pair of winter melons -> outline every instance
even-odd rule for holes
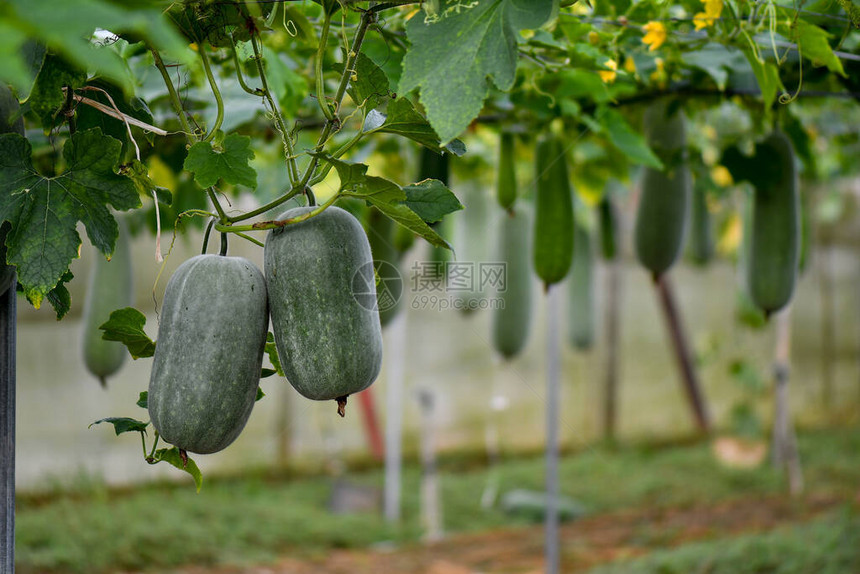
[[[274,337],[284,374],[299,394],[313,400],[338,400],[340,413],[348,395],[362,391],[373,383],[381,368],[382,340],[379,316],[374,304],[361,304],[359,297],[375,302],[375,287],[369,242],[360,224],[349,212],[331,206],[312,218],[271,231],[266,241],[264,253],[265,275],[246,258],[215,255],[196,255],[179,266],[166,287],[148,395],[148,409],[153,424],[162,439],[183,450],[203,454],[218,452],[233,442],[245,426],[256,399],[270,315]],[[281,219],[294,218],[315,208],[299,207],[286,212]],[[363,294],[355,296],[355,281],[362,283]]]

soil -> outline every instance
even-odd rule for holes
[[[844,498],[820,495],[795,501],[787,497],[745,498],[712,505],[697,505],[684,508],[638,509],[587,517],[562,526],[562,570],[566,573],[585,572],[596,565],[694,541],[769,530],[794,523],[803,522],[849,501]],[[536,526],[469,534],[453,534],[438,542],[398,547],[355,550],[332,550],[325,556],[304,559],[284,558],[273,564],[242,568],[182,568],[177,574],[468,574],[476,573],[542,574],[543,556],[543,526]]]

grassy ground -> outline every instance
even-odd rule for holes
[[[326,511],[332,480],[316,477],[288,479],[269,473],[222,479],[209,477],[199,495],[187,483],[151,485],[128,491],[110,490],[96,483],[77,491],[18,498],[17,557],[19,573],[47,572],[96,573],[124,570],[163,570],[189,564],[212,566],[274,562],[286,554],[316,560],[337,548],[363,548],[386,540],[404,544],[420,538],[417,468],[408,467],[404,479],[404,522],[398,530],[387,526],[375,512],[336,516]],[[592,516],[634,509],[681,509],[739,499],[778,495],[785,490],[782,476],[766,466],[750,472],[725,469],[716,464],[706,443],[662,448],[634,446],[613,450],[597,448],[566,456],[561,466],[562,492],[580,501]],[[836,516],[783,533],[736,540],[724,552],[706,543],[655,556],[635,565],[641,570],[609,570],[613,572],[696,572],[701,559],[737,560],[702,572],[851,572],[860,570],[839,570],[836,561],[829,570],[804,570],[803,562],[824,559],[819,547],[829,540],[840,549],[833,554],[858,561],[857,518]],[[860,428],[842,428],[801,432],[800,445],[809,493],[845,500],[855,497],[860,480]],[[526,525],[525,519],[509,517],[497,509],[483,511],[478,504],[489,474],[473,459],[451,457],[440,469],[447,532],[478,532]],[[507,458],[499,470],[501,491],[517,488],[541,489],[544,463],[540,457]],[[751,552],[774,558],[789,557],[801,566],[794,570],[738,569],[732,565],[753,563],[744,556]],[[348,475],[350,482],[381,487],[382,475],[378,468]],[[813,550],[797,541],[823,539]],[[791,555],[781,549],[796,545]]]
[[[687,544],[675,549],[657,551],[643,558],[621,561],[590,570],[588,574],[683,574],[696,573],[719,574],[853,574],[860,571],[860,516],[848,508],[802,525],[780,528],[773,531],[711,541]]]

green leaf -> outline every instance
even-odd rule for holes
[[[663,164],[647,145],[642,135],[633,130],[621,114],[612,108],[603,108],[596,114],[606,131],[613,145],[626,155],[631,162],[640,164],[657,169],[663,169]]]
[[[725,90],[730,72],[744,67],[744,57],[738,50],[727,50],[725,46],[715,43],[710,43],[698,50],[684,54],[683,58],[685,64],[702,70],[712,78],[720,90]]]
[[[395,183],[380,177],[366,175],[367,166],[363,164],[345,162],[325,156],[320,156],[335,167],[341,180],[341,188],[340,193],[345,197],[353,197],[365,200],[377,208],[391,219],[424,238],[432,244],[441,247],[451,249],[450,245],[440,236],[416,213],[406,203],[408,197],[406,191]],[[433,212],[428,207],[427,212]]]
[[[21,56],[21,51],[28,39],[27,33],[15,27],[15,22],[0,21],[0,60],[3,64],[0,68],[0,81],[15,86],[21,96],[28,90],[32,80],[28,67]]]
[[[273,333],[269,332],[267,335],[266,343],[264,349],[265,354],[268,356],[270,362],[274,369],[274,372],[280,376],[285,376],[283,372],[277,349],[274,339]]]
[[[115,105],[122,113],[148,124],[153,124],[153,116],[145,102],[139,98],[135,97],[127,98],[121,88],[109,82],[99,79],[88,82],[86,87],[98,88],[104,90],[107,94],[97,90],[87,90],[80,93],[87,98],[101,103],[111,108]],[[122,158],[127,157],[126,153],[130,145],[128,129],[123,121],[108,115],[88,105],[78,104],[76,110],[77,130],[83,130],[99,127],[104,134],[115,138],[123,143]],[[153,134],[143,133],[145,137],[152,143]]]
[[[67,270],[62,276],[56,286],[47,294],[46,299],[52,306],[56,314],[57,321],[63,319],[71,307],[71,296],[65,284],[71,281],[74,277],[71,271]]]
[[[772,105],[776,97],[777,91],[781,85],[778,68],[772,63],[768,62],[756,57],[754,50],[751,49],[743,51],[752,69],[758,83],[761,93],[764,106],[768,108]],[[752,46],[756,46],[751,38],[750,42]]]
[[[463,206],[455,195],[440,180],[428,179],[418,183],[406,186],[402,189],[406,195],[406,205],[424,221],[428,223],[433,223],[439,221],[446,215],[463,209]]]
[[[351,163],[335,159],[328,156],[320,156],[323,160],[332,164],[337,171],[341,184],[340,190],[350,196],[369,200],[371,197],[375,197],[378,201],[395,202],[407,200],[405,192],[395,183],[380,177],[365,175],[369,166],[359,163]]]
[[[157,49],[172,60],[190,64],[192,60],[192,54],[175,30],[164,18],[161,6],[139,7],[141,2],[118,3],[99,0],[75,0],[73,4],[65,3],[58,10],[58,4],[50,0],[9,0],[3,3],[4,10],[3,19],[32,38],[46,44],[54,51],[82,70],[90,70],[117,83],[130,92],[134,86],[126,64],[115,50],[108,46],[100,46],[90,41],[96,26],[117,34],[128,33],[145,38]],[[1,70],[0,75],[5,75],[5,70]]]
[[[104,332],[102,336],[104,340],[121,342],[126,346],[133,359],[153,356],[156,345],[146,334],[143,328],[146,322],[145,315],[131,306],[111,312],[108,321],[98,327]]]
[[[147,410],[148,406],[148,391],[140,391],[138,402],[137,400],[136,405]]]
[[[828,41],[832,36],[819,27],[804,20],[797,18],[791,26],[785,25],[778,28],[783,35],[794,39],[802,56],[810,60],[816,65],[824,65],[832,72],[837,73],[844,77],[847,77],[840,60],[834,53]]]
[[[214,150],[210,142],[197,142],[190,147],[183,168],[194,173],[194,178],[201,187],[206,188],[213,186],[220,180],[230,183],[243,185],[255,190],[257,184],[257,175],[255,170],[249,165],[249,161],[255,157],[254,151],[250,149],[251,137],[231,134],[224,139],[221,150]]]
[[[30,142],[16,134],[0,134],[0,221],[8,221],[13,225],[5,244],[8,248],[7,261],[18,267],[18,277],[26,296],[37,309],[43,299],[57,284],[73,259],[77,257],[81,240],[76,230],[79,221],[84,223],[90,242],[106,255],[112,254],[118,233],[117,224],[106,205],[110,205],[119,210],[127,210],[142,205],[132,181],[113,172],[120,149],[120,142],[103,134],[97,129],[76,132],[65,144],[63,154],[68,167],[64,173],[52,178],[42,177],[32,166]]]
[[[63,86],[69,86],[73,89],[79,88],[86,82],[87,76],[86,72],[71,65],[62,58],[52,54],[47,54],[37,76],[28,100],[32,111],[42,119],[43,127],[47,133],[54,126],[54,117],[64,104],[66,99],[63,90]]]
[[[513,87],[518,59],[517,38],[519,30],[539,27],[552,15],[554,0],[496,0],[473,3],[460,10],[452,9],[460,5],[459,0],[445,0],[440,8],[441,16],[433,23],[417,15],[407,22],[406,31],[412,46],[405,56],[399,90],[404,93],[420,87],[420,97],[432,125],[444,143],[449,142],[463,132],[480,111],[490,89],[490,78],[500,90],[507,91]]]
[[[260,400],[266,396],[265,394],[260,387],[258,387],[256,396],[255,401],[255,402]],[[272,370],[271,369],[272,372],[267,376],[270,376],[276,373]],[[268,369],[264,369],[264,371],[270,370]]]
[[[435,232],[432,228],[404,203],[388,203],[380,200],[374,197],[368,197],[367,200],[384,214],[399,224],[422,237],[434,246],[450,249],[453,249],[444,239]]]
[[[396,134],[412,140],[439,153],[443,152],[440,139],[426,118],[415,109],[413,104],[408,98],[403,97],[390,101],[387,108],[387,114],[383,114],[377,111],[369,115],[364,128],[370,132],[378,132]],[[465,147],[461,141],[455,139],[444,147],[459,157],[465,153]],[[385,119],[380,124],[379,119]]]
[[[187,454],[183,455],[177,447],[173,447],[168,449],[160,449],[155,452],[150,462],[152,464],[164,461],[181,470],[190,474],[194,481],[198,494],[202,486],[202,475],[197,465]]]
[[[379,106],[382,99],[388,97],[390,90],[389,80],[385,72],[363,53],[359,52],[354,68],[355,78],[350,83],[348,90],[350,96],[357,105],[364,106],[366,110],[371,110]]]
[[[145,423],[129,417],[108,417],[91,423],[88,428],[101,423],[109,423],[113,425],[116,435],[119,435],[128,432],[137,432],[146,433],[146,429],[149,423]]]
[[[149,177],[147,165],[134,158],[128,165],[121,166],[120,173],[128,177],[134,185],[139,195],[151,199],[154,191],[159,203],[169,206],[172,204],[172,194],[168,189],[155,185]]]

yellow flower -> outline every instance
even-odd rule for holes
[[[599,76],[604,83],[612,83],[616,80],[618,66],[616,60],[610,59],[604,63],[604,67],[609,69],[604,71],[598,71]]]
[[[643,29],[646,33],[642,40],[642,42],[649,46],[649,51],[656,51],[666,40],[667,36],[667,32],[664,24],[660,22],[652,21],[644,25]]]
[[[717,243],[717,251],[723,255],[731,255],[737,252],[741,244],[743,233],[743,226],[741,218],[739,214],[733,213],[720,231]]]
[[[631,74],[636,73],[636,67],[635,62],[632,57],[626,57],[624,65],[624,70]]]
[[[721,187],[730,187],[733,183],[733,179],[730,172],[725,166],[717,165],[712,168],[710,174],[714,183]]]
[[[696,14],[693,19],[695,28],[696,30],[700,30],[709,26],[712,26],[718,18],[720,18],[723,7],[723,0],[701,0],[705,6],[705,11]]]

